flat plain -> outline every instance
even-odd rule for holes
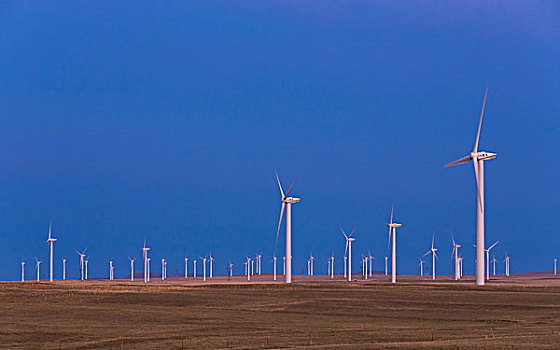
[[[460,282],[444,278],[438,282],[405,276],[395,285],[391,285],[385,276],[376,276],[366,281],[344,282],[340,275],[332,282],[324,276],[296,277],[294,284],[271,283],[269,275],[263,276],[248,284],[241,275],[232,278],[218,277],[204,284],[200,280],[172,278],[164,282],[155,280],[147,284],[122,280],[108,281],[104,280],[40,282],[0,282],[0,348],[17,349],[560,349],[560,279],[538,275],[498,278],[483,287],[473,286],[472,279]]]

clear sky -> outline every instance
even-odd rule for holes
[[[53,219],[57,277],[61,274],[60,258],[68,258],[68,277],[78,277],[78,256],[73,250],[88,248],[91,276],[108,276],[108,259],[115,260],[117,277],[128,273],[128,255],[140,258],[144,237],[152,249],[153,272],[159,271],[162,256],[169,260],[168,273],[182,272],[184,257],[194,258],[213,252],[216,273],[223,273],[230,259],[239,273],[244,257],[262,251],[264,270],[270,270],[281,199],[274,175],[275,167],[286,187],[296,180],[292,193],[303,200],[293,207],[293,254],[296,273],[302,273],[311,250],[317,259],[315,271],[326,273],[327,257],[334,251],[337,271],[341,271],[345,242],[338,228],[355,229],[354,266],[358,270],[360,254],[370,251],[376,257],[375,268],[380,271],[387,248],[387,223],[393,200],[396,219],[404,225],[398,232],[398,268],[402,273],[417,273],[418,257],[428,250],[433,232],[440,255],[438,272],[452,273],[450,232],[464,247],[465,273],[473,273],[475,229],[475,181],[471,164],[444,169],[443,165],[472,151],[485,86],[490,88],[479,148],[499,153],[497,159],[486,163],[486,243],[501,240],[495,251],[500,262],[508,250],[512,272],[552,269],[553,256],[560,256],[559,188],[560,74],[560,4],[556,1],[497,1],[493,2],[403,1],[299,1],[122,1],[4,1],[0,3],[0,279],[19,279],[21,259],[27,261],[27,276],[33,277],[34,256],[46,262],[48,221]],[[284,240],[281,234],[279,256],[283,255]]]

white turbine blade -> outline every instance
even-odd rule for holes
[[[438,259],[438,257],[435,250],[434,252],[433,250],[433,253],[436,259]]]
[[[389,251],[391,240],[391,231],[392,227],[390,225],[389,227],[388,240],[388,244],[387,251]]]
[[[390,224],[392,224],[393,215],[394,209],[394,202],[392,206],[390,221]]]
[[[345,234],[345,232],[342,227],[340,229],[344,236],[345,236],[345,237],[347,241],[349,237]]]
[[[469,155],[468,155],[445,165],[444,167],[446,168],[452,166],[467,163],[471,160],[471,156]]]
[[[349,237],[353,237],[352,236],[355,232],[355,230],[352,230],[352,231],[348,237],[351,238]]]
[[[433,251],[434,245],[435,233],[433,233],[432,242],[431,247]]]
[[[52,220],[51,218],[49,225],[49,241],[51,238],[51,232],[52,224]]]
[[[476,188],[478,200],[478,202],[481,207],[481,211],[484,212],[484,208],[483,206],[481,193],[480,188],[479,176],[478,171],[478,160],[475,156],[472,160],[473,160],[473,165],[475,173],[476,182],[477,188]]]
[[[497,241],[492,245],[487,249],[490,250],[491,249],[499,243],[499,240]]]
[[[345,254],[347,254],[348,246],[349,242],[347,238],[346,243],[346,244],[344,256],[348,256]]]
[[[279,179],[276,169],[275,172],[276,177],[279,187],[280,191],[281,191],[282,198],[285,198],[284,193]]]
[[[486,88],[484,97],[483,102],[480,118],[479,123],[478,130],[476,138],[473,152],[476,153],[478,149],[479,140],[481,128],[482,121],[484,112],[486,99],[488,90],[488,88]]]
[[[422,254],[422,258],[423,258],[432,252],[430,249],[429,251],[427,251],[423,256]]]
[[[274,255],[276,255],[277,244],[278,242],[279,231],[281,226],[285,204],[286,203],[282,202],[281,211],[281,212],[278,225],[277,232],[274,249]]]
[[[451,234],[452,241],[453,243],[454,248],[456,244],[454,239],[453,234]]]
[[[292,188],[295,183],[295,180],[291,185],[283,198],[284,199],[286,199],[288,196]]]

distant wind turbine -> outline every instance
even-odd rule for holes
[[[41,281],[40,280],[40,265],[42,262],[43,261],[39,261],[35,256],[36,264],[37,278],[37,282]]]
[[[149,280],[149,260],[148,253],[150,249],[149,247],[146,247],[146,239],[145,239],[143,248],[142,249],[144,265],[144,283],[147,283]]]
[[[398,223],[394,223],[393,220],[394,204],[393,204],[391,212],[391,216],[390,223],[385,224],[389,227],[389,241],[390,243],[392,239],[392,274],[391,281],[392,283],[396,283],[396,271],[397,267],[396,262],[396,228],[398,228],[402,226],[402,224]],[[392,234],[391,232],[392,229]]]
[[[25,263],[23,260],[21,263],[21,281],[24,282],[25,280],[25,270],[24,265],[25,267]]]
[[[86,247],[83,252],[80,252],[76,250],[76,252],[80,257],[80,264],[81,276],[81,280],[84,280],[84,264],[85,252],[87,249]]]
[[[349,283],[351,280],[351,276],[352,272],[351,268],[352,264],[352,242],[356,240],[351,236],[355,233],[354,229],[349,235],[346,235],[346,234],[342,228],[341,227],[341,231],[344,236],[346,240],[345,257],[347,252],[348,254],[348,262],[347,275]]]
[[[66,259],[64,258],[62,259],[63,265],[63,280],[66,280]]]
[[[429,254],[431,253],[432,255],[432,271],[433,269],[432,279],[435,280],[436,278],[436,262],[437,256],[436,251],[439,249],[434,248],[434,243],[435,235],[434,233],[432,240],[432,242],[431,249],[426,252],[422,257],[424,257]]]
[[[286,260],[285,277],[285,283],[291,283],[292,279],[292,269],[291,265],[292,263],[291,259],[292,255],[291,248],[291,205],[300,202],[300,198],[293,197],[289,197],[289,194],[295,182],[292,183],[285,195],[277,173],[275,170],[276,177],[281,193],[281,201],[282,203],[280,217],[278,225],[275,247],[275,253],[278,239],[278,236],[282,221],[284,209],[286,208],[286,242],[285,256]]]
[[[52,237],[51,234],[52,221],[51,219],[49,226],[49,234],[47,242],[49,245],[50,256],[49,275],[49,281],[52,282],[53,280],[53,262],[54,264],[53,258],[54,242],[58,241],[57,240],[57,239]]]
[[[454,239],[453,235],[451,235],[453,246],[452,255],[454,254],[455,275],[455,280],[459,280],[460,278],[459,260],[458,256],[459,252],[458,252],[461,245],[457,244]]]
[[[128,258],[130,262],[130,269],[131,273],[130,277],[131,276],[130,280],[133,281],[134,281],[134,261],[137,259],[133,258],[128,257]]]

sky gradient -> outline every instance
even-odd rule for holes
[[[558,184],[560,139],[560,7],[557,2],[410,2],[206,1],[202,3],[164,2],[9,1],[0,3],[0,165],[0,280],[19,279],[21,261],[25,259],[28,277],[34,276],[34,256],[45,262],[42,269],[46,274],[48,223],[52,217],[55,236],[56,278],[61,276],[61,257],[68,258],[68,277],[78,277],[78,255],[73,251],[88,248],[91,276],[108,276],[108,260],[115,260],[116,276],[128,274],[128,256],[140,258],[144,238],[152,249],[152,272],[160,272],[160,258],[169,259],[168,274],[183,271],[183,260],[214,253],[216,274],[223,274],[230,260],[239,273],[245,257],[262,251],[264,270],[270,271],[281,198],[273,172],[276,168],[285,187],[296,180],[292,193],[303,200],[293,207],[293,273],[303,273],[310,251],[316,258],[315,272],[326,273],[327,257],[334,251],[337,271],[341,272],[345,241],[338,228],[355,229],[354,266],[358,271],[360,254],[370,251],[376,257],[375,270],[380,270],[387,251],[387,223],[394,200],[396,219],[404,225],[398,232],[398,271],[417,274],[418,257],[429,249],[433,232],[439,249],[438,273],[451,274],[451,232],[463,246],[465,273],[473,273],[475,229],[475,180],[471,164],[444,169],[443,165],[472,151],[485,86],[489,91],[479,149],[498,153],[497,159],[486,163],[486,245],[501,240],[495,251],[501,262],[506,249],[511,258],[511,272],[551,270],[553,257],[560,257],[560,188]],[[283,255],[284,240],[281,233],[278,256]]]

